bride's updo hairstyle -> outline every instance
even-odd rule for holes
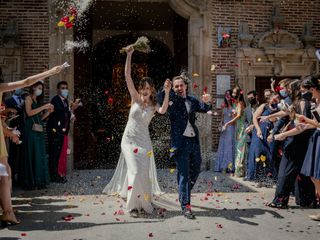
[[[139,93],[145,88],[147,83],[149,84],[151,92],[150,99],[154,107],[157,103],[156,98],[156,91],[155,86],[153,82],[152,78],[148,77],[143,77],[140,81],[139,83],[138,90]]]

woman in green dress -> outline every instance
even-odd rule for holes
[[[235,151],[235,175],[238,177],[245,177],[246,161],[247,147],[245,127],[244,120],[244,115],[245,103],[244,99],[243,92],[239,87],[235,87],[233,90],[232,94],[234,101],[235,107],[234,118],[225,124],[223,128],[224,128],[225,130],[228,125],[236,123],[235,142],[236,140]]]
[[[43,120],[48,117],[50,113],[54,110],[52,104],[47,104],[43,105],[44,90],[44,86],[42,82],[38,82],[30,87],[30,96],[26,97],[25,103],[26,117],[24,133],[24,156],[22,164],[21,178],[20,181],[23,188],[31,190],[32,189],[41,189],[46,188],[49,182],[48,163],[45,144],[45,138],[43,126]],[[47,111],[44,113],[45,109]]]

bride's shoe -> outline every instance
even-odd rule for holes
[[[3,228],[10,226],[12,226],[17,225],[21,223],[21,221],[17,220],[13,212],[14,211],[5,211],[4,210],[3,215],[1,219],[1,224]]]
[[[130,216],[134,218],[138,218],[139,216],[139,211],[136,209],[134,209],[129,212]]]

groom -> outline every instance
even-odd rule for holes
[[[183,215],[189,219],[195,219],[195,217],[191,210],[190,204],[191,196],[191,191],[200,173],[201,161],[202,161],[201,156],[199,140],[199,132],[195,124],[196,116],[196,112],[200,112],[205,113],[212,109],[210,104],[211,98],[209,94],[205,94],[201,97],[203,102],[200,102],[194,97],[187,95],[187,85],[181,76],[177,76],[172,79],[173,89],[170,93],[168,110],[171,123],[171,154],[177,166],[177,178],[179,187],[179,199],[181,206]],[[163,101],[165,93],[164,90],[158,94],[158,101],[161,105]]]

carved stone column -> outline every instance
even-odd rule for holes
[[[17,24],[15,20],[9,20],[6,29],[0,32],[0,65],[2,72],[4,82],[11,82],[16,81],[21,79],[22,69],[22,49],[19,43],[19,39],[18,28]]]

